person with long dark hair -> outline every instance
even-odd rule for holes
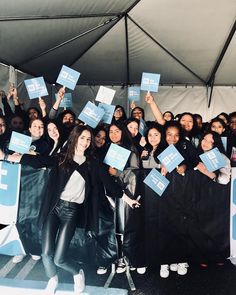
[[[128,196],[124,195],[119,186],[114,182],[106,171],[92,155],[93,145],[93,136],[91,130],[88,126],[79,125],[74,128],[69,137],[66,150],[53,156],[30,155],[24,154],[23,156],[18,154],[8,155],[0,151],[0,160],[7,160],[29,165],[34,168],[48,167],[52,167],[48,187],[48,193],[42,203],[42,207],[40,213],[40,224],[42,224],[42,257],[46,273],[49,278],[46,290],[47,294],[54,294],[58,284],[57,266],[71,273],[74,279],[74,289],[76,295],[84,290],[85,286],[85,279],[83,271],[74,260],[69,257],[68,250],[76,228],[78,225],[88,230],[96,231],[97,226],[96,211],[98,204],[98,183],[102,182],[112,195],[116,197],[121,197],[131,206],[140,204],[135,200],[131,200]]]
[[[107,150],[107,143],[108,139],[107,130],[104,125],[98,125],[93,131],[94,136],[95,148],[95,153],[96,157],[97,157],[102,161],[104,160]]]
[[[131,137],[127,129],[122,123],[115,122],[110,125],[108,130],[109,138],[111,143],[116,144],[131,151],[131,153],[128,159],[123,171],[119,171],[119,170],[113,167],[108,168],[110,175],[114,176],[122,188],[134,197],[136,185],[136,177],[132,170],[132,169],[139,168],[139,158],[138,153],[134,145],[133,145]],[[124,204],[117,198],[115,207],[116,213],[116,228],[118,233],[117,237],[119,256],[116,272],[121,273],[126,270],[126,265],[125,263],[122,249],[123,245],[122,237],[124,232],[125,226],[125,215]]]
[[[195,147],[197,147],[199,143],[200,135],[197,125],[197,122],[193,114],[188,112],[183,112],[179,117],[178,121],[182,127],[185,139],[186,139],[192,143]]]
[[[115,108],[113,117],[112,122],[124,122],[127,118],[126,113],[124,107],[123,107],[120,105],[116,105]]]
[[[141,154],[141,160],[143,168],[156,168],[160,169],[161,165],[157,157],[164,149],[163,138],[162,140],[163,132],[163,127],[157,123],[153,123],[148,129],[145,138],[147,143],[144,148],[144,149]]]
[[[203,153],[207,152],[217,147],[225,161],[225,167],[219,169],[218,171],[210,172],[206,167],[200,160],[199,164],[196,167],[200,172],[204,174],[211,179],[218,183],[222,184],[226,184],[230,181],[231,169],[230,161],[225,154],[225,152],[221,138],[219,134],[213,131],[209,131],[204,134],[204,135],[200,141],[198,149],[200,154]]]
[[[66,142],[66,139],[64,133],[63,135],[63,130],[61,125],[55,120],[50,120],[47,122],[46,129],[46,139],[49,145],[49,155],[52,155],[61,151],[62,148]]]

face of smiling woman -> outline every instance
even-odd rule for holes
[[[147,138],[148,136],[148,141],[153,148],[155,149],[159,144],[161,139],[161,135],[159,131],[155,128],[153,128],[149,130],[148,134]]]
[[[55,141],[57,141],[59,138],[59,132],[57,126],[53,123],[49,123],[47,127],[47,129],[49,137]]]
[[[213,136],[212,134],[208,134],[206,135],[205,135],[201,142],[201,146],[203,151],[205,152],[211,150],[213,147],[214,141]]]
[[[78,138],[77,144],[75,150],[75,154],[78,155],[84,155],[85,150],[90,146],[91,142],[91,134],[88,130],[84,130]]]
[[[121,140],[122,134],[122,132],[117,126],[113,125],[110,128],[109,132],[109,136],[111,141],[116,144],[119,144]]]
[[[182,127],[185,131],[190,132],[193,128],[193,118],[191,116],[186,114],[187,115],[185,115],[180,119],[180,123]]]
[[[172,145],[174,145],[178,142],[180,138],[179,129],[173,126],[172,126],[168,128],[167,127],[166,134],[166,141],[168,145],[174,144]]]
[[[130,133],[132,138],[135,137],[138,133],[138,131],[139,127],[137,122],[133,121],[134,122],[130,122],[127,126],[128,129]]]
[[[103,145],[104,147],[104,145],[106,141],[106,134],[104,130],[100,130],[95,137],[95,143],[96,147],[101,148]]]

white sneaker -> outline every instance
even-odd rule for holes
[[[141,268],[137,268],[137,273],[141,274],[145,274],[146,270],[146,267],[139,267]]]
[[[178,266],[177,273],[180,275],[186,275],[187,273],[187,267],[189,267],[188,263],[179,263]]]
[[[78,274],[73,276],[74,280],[74,294],[77,294],[75,295],[82,293],[85,288],[85,279],[84,270],[83,272],[82,268]]]
[[[27,255],[17,255],[13,257],[12,262],[16,264],[21,262],[25,257]]]
[[[38,255],[34,255],[30,254],[31,258],[36,261],[40,260],[41,258],[42,257]]]
[[[167,264],[163,265],[161,265],[160,270],[160,277],[164,278],[168,278],[169,274],[169,265]]]
[[[176,272],[178,269],[178,264],[170,264],[170,270]]]
[[[98,266],[97,273],[98,275],[102,275],[107,273],[107,268],[100,266],[99,268]]]
[[[122,273],[126,271],[126,265],[123,258],[119,258],[121,259],[118,259],[117,270],[116,268],[116,273]]]
[[[45,290],[45,294],[50,295],[56,294],[55,293],[55,292],[58,286],[58,277],[56,274],[54,277],[50,278],[48,282]]]

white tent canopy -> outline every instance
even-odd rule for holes
[[[220,111],[230,112],[235,109],[235,91],[231,86],[236,86],[236,0],[230,0],[221,1],[211,0],[206,1],[200,0],[118,0],[101,0],[97,1],[87,0],[49,1],[43,0],[39,2],[24,0],[0,0],[0,40],[1,44],[0,57],[0,62],[6,65],[13,65],[16,69],[33,76],[43,76],[50,85],[54,83],[63,64],[81,72],[80,85],[87,85],[91,87],[95,85],[125,86],[140,83],[142,72],[161,73],[161,88],[157,98],[163,112],[167,108],[175,113],[185,110],[196,112],[199,108],[201,114],[207,119],[215,115],[219,110],[216,106],[220,103]],[[181,90],[182,95],[189,98],[186,105],[181,104],[182,108],[178,108],[180,101],[172,101]],[[200,87],[204,98],[201,102],[202,106],[192,108]],[[77,92],[85,88],[78,86],[75,96],[82,96]],[[225,101],[229,94],[234,105]],[[6,70],[0,70],[2,86],[4,80],[2,73]],[[125,93],[121,104],[126,105]],[[117,94],[115,103],[123,96]],[[209,98],[213,102],[208,110]],[[211,93],[210,86],[216,86]],[[193,85],[192,91],[190,96],[190,89]]]

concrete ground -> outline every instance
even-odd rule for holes
[[[110,286],[114,288],[121,288],[129,290],[129,295],[236,295],[236,268],[228,260],[222,267],[214,264],[210,265],[206,268],[203,268],[198,265],[190,265],[187,275],[181,276],[174,272],[171,272],[169,277],[165,279],[160,278],[159,273],[159,269],[155,268],[149,268],[145,274],[141,275],[134,271],[131,272],[136,289],[136,291],[130,291],[128,283],[125,273],[120,274],[116,274]],[[13,264],[11,257],[2,255],[0,255],[0,278],[5,278],[12,279],[14,284],[14,279],[30,280],[43,281],[47,281],[41,259],[38,261],[33,261],[28,255],[20,264]],[[89,265],[85,265],[84,268],[86,276],[86,284],[92,286],[103,286],[109,274],[97,276],[95,266]],[[72,275],[62,270],[59,273],[59,278],[62,283],[73,283]]]

